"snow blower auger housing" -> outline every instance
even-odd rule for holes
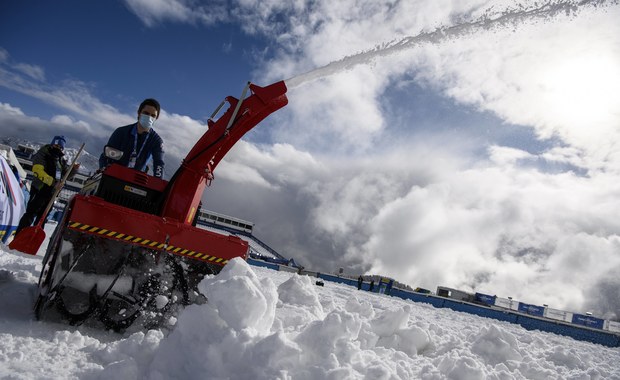
[[[213,171],[224,156],[242,136],[269,115],[287,104],[285,82],[278,82],[262,88],[248,83],[240,99],[227,96],[208,121],[208,129],[186,156],[177,172],[167,181],[115,164],[106,167],[88,180],[81,191],[70,200],[63,217],[50,239],[39,278],[39,294],[35,306],[36,318],[80,324],[85,322],[118,331],[124,330],[133,325],[143,329],[159,326],[168,320],[179,306],[204,301],[197,291],[197,285],[205,275],[218,273],[222,266],[235,257],[247,258],[248,243],[232,234],[227,236],[195,227],[195,219],[203,192],[213,178]],[[230,105],[217,121],[212,120],[226,102]],[[245,98],[248,88],[252,94]]]

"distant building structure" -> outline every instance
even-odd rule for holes
[[[254,227],[254,223],[245,220],[206,210],[200,210],[198,218],[199,218],[199,222],[207,223],[211,223],[218,226],[221,226],[251,234]]]

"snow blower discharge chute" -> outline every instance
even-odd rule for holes
[[[224,156],[242,136],[269,115],[287,104],[286,84],[282,81],[265,87],[248,83],[239,99],[229,96],[222,102],[208,121],[208,129],[186,156],[177,172],[167,181],[115,164],[110,165],[87,180],[82,190],[69,201],[61,221],[50,238],[39,280],[39,293],[35,306],[35,314],[38,319],[67,322],[76,325],[85,323],[121,332],[132,325],[150,329],[166,323],[180,305],[206,302],[196,289],[205,274],[217,274],[229,260],[236,257],[248,258],[248,243],[232,234],[227,236],[195,227],[195,219],[203,192],[213,178],[213,171]],[[212,120],[226,103],[230,106],[216,122]],[[248,88],[252,94],[245,98]],[[116,152],[106,149],[111,156]]]

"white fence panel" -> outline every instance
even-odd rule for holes
[[[502,307],[504,308],[513,310],[518,311],[518,307],[519,303],[520,302],[506,298],[503,298],[497,297],[495,301],[495,306]]]
[[[544,316],[548,318],[567,322],[571,322],[572,320],[573,313],[561,310],[553,309],[549,307],[545,308]]]
[[[614,321],[607,321],[608,323],[607,329],[610,331],[615,332],[620,332],[620,322]]]

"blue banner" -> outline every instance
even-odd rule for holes
[[[522,303],[520,302],[518,306],[518,311],[524,313],[526,313],[532,315],[541,316],[541,318],[544,314],[544,307],[540,306]]]
[[[495,303],[496,296],[493,296],[480,293],[475,293],[475,301],[488,305],[494,305]]]
[[[581,325],[592,328],[603,329],[604,324],[604,320],[602,319],[586,315],[577,314],[573,314],[572,323]]]

